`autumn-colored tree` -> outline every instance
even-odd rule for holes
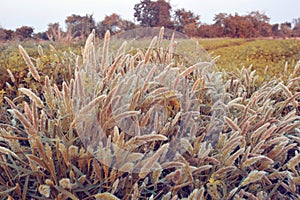
[[[256,31],[252,22],[246,17],[248,16],[240,16],[236,13],[233,17],[233,15],[229,15],[224,21],[224,34],[226,37],[241,38],[249,38],[254,37],[257,35],[257,31]]]
[[[200,26],[198,30],[198,34],[197,34],[199,37],[210,38],[224,37],[224,28],[220,26],[214,24],[212,25],[204,24]]]
[[[75,37],[84,38],[86,38],[96,26],[95,21],[93,17],[93,15],[89,15],[83,16],[73,14],[73,15],[67,17],[67,18],[65,21],[65,22],[67,26],[67,31],[72,35]]]
[[[273,37],[277,37],[280,36],[279,24],[277,23],[275,24],[273,24],[272,27],[272,31]]]
[[[294,19],[293,21],[294,27],[292,31],[292,36],[295,37],[300,37],[300,16],[298,19]]]
[[[5,29],[1,27],[0,28],[0,41],[6,41],[12,39],[14,31]]]
[[[14,32],[14,37],[17,39],[23,40],[25,39],[32,38],[32,33],[33,35],[34,29],[31,27],[27,26],[23,26],[21,27],[16,29],[15,34]]]
[[[258,11],[254,11],[249,14],[250,15],[245,16],[247,19],[251,21],[256,31],[255,37],[267,37],[272,36],[272,25],[269,24],[270,18],[265,14]]]
[[[171,5],[167,2],[164,0],[150,1],[152,0],[141,0],[140,3],[134,5],[134,16],[137,21],[140,22],[140,25],[146,27],[154,27],[163,26],[167,28],[172,28],[171,15],[170,13],[171,9]]]
[[[174,18],[174,27],[176,31],[182,32],[188,35],[189,36],[196,36],[198,32],[199,24],[200,26],[200,20],[199,22],[200,16],[196,14],[195,14],[191,11],[187,11],[184,9],[178,9],[175,11]]]
[[[106,16],[105,16],[104,20],[98,23],[97,26],[97,32],[100,37],[103,37],[106,31],[109,30],[111,34],[114,34],[131,29],[133,29],[135,26],[136,25],[132,22],[127,20],[123,20],[118,14],[114,13],[113,14]]]
[[[223,32],[223,35],[227,37],[240,37],[244,38],[255,37],[268,37],[273,35],[272,29],[272,25],[268,24],[270,19],[267,15],[258,11],[254,11],[252,12],[251,12],[247,15],[241,16],[236,13],[235,15],[229,15],[225,13],[220,13],[215,15],[214,20],[214,26],[215,26],[219,27],[219,31]]]
[[[286,37],[291,37],[292,35],[292,24],[289,22],[284,22],[286,23],[281,23],[280,26],[280,35],[285,38]]]
[[[228,18],[229,15],[226,13],[220,13],[216,14],[213,20],[215,23],[213,24],[220,27],[224,27],[225,25],[225,19]]]

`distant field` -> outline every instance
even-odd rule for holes
[[[284,67],[286,62],[288,63],[288,70],[291,71],[294,67],[296,63],[300,60],[300,40],[292,39],[281,40],[269,39],[197,39],[200,45],[210,53],[214,57],[219,55],[220,57],[217,62],[217,66],[221,69],[232,70],[236,68],[241,68],[242,66],[249,67],[251,64],[258,74],[263,74],[266,66],[269,66],[268,73],[270,75],[276,75],[276,73],[281,72]]]

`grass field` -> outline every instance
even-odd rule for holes
[[[260,74],[263,74],[266,66],[270,67],[269,68],[269,72],[271,75],[275,75],[285,66],[286,61],[290,72],[300,58],[300,40],[292,39],[283,40],[267,39],[202,39],[198,39],[199,43],[210,53],[214,56],[220,55],[220,58],[218,59],[217,64],[220,69],[231,70],[235,68],[248,67],[252,65],[255,70]]]
[[[112,55],[109,50],[110,36],[108,32],[98,51],[94,43],[94,32],[89,36],[84,46],[55,45],[26,43],[21,46],[14,44],[1,44],[0,65],[0,199],[91,199],[118,200],[158,199],[169,200],[185,199],[189,200],[200,199],[300,199],[300,194],[300,97],[300,41],[292,40],[195,39],[214,57],[221,56],[215,63],[208,61],[197,63],[191,63],[203,56],[203,51],[189,51],[188,55],[172,52],[177,43],[173,41],[167,41],[170,45],[164,47],[163,28],[158,38],[152,40],[147,48],[130,50],[122,48]]]

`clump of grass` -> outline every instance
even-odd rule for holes
[[[3,103],[7,111],[0,125],[0,195],[2,199],[69,199],[220,199],[245,198],[268,199],[279,198],[298,199],[300,191],[299,160],[300,127],[299,86],[299,62],[295,68],[294,72],[282,81],[280,76],[258,86],[254,70],[244,68],[234,73],[220,72],[215,71],[214,61],[196,63],[188,66],[183,59],[179,60],[172,48],[173,39],[165,50],[162,46],[163,28],[158,38],[153,39],[150,46],[145,52],[140,50],[133,54],[120,49],[117,55],[109,53],[110,33],[106,34],[101,56],[97,54],[93,33],[89,36],[81,56],[69,52],[64,55],[73,66],[60,64],[55,67],[68,67],[69,77],[57,83],[55,75],[38,78],[37,73],[41,75],[38,68],[33,68],[32,61],[24,49],[20,48],[21,52],[33,75],[31,83],[22,88],[14,81],[11,86],[19,88],[7,97]],[[40,55],[48,57],[44,52]],[[43,52],[40,46],[38,52]]]

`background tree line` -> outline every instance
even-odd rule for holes
[[[300,37],[300,17],[292,22],[286,22],[279,24],[270,24],[270,18],[265,14],[258,11],[254,11],[245,15],[221,13],[216,14],[213,20],[214,24],[207,24],[201,23],[199,15],[183,8],[173,10],[170,3],[164,0],[150,1],[152,0],[142,0],[133,7],[135,23],[131,21],[123,19],[118,14],[114,13],[110,15],[106,15],[102,21],[96,22],[93,15],[88,15],[82,16],[74,14],[65,18],[66,31],[64,31],[59,23],[52,23],[48,24],[48,29],[44,32],[34,33],[34,27],[22,26],[14,31],[5,29],[0,27],[0,41],[35,39],[49,40],[59,42],[61,41],[68,42],[81,40],[87,37],[94,28],[99,37],[103,37],[107,29],[113,34],[115,34],[139,27],[161,27],[161,26],[181,32],[191,37],[205,37],[209,38],[222,37],[243,38],[266,37]]]

